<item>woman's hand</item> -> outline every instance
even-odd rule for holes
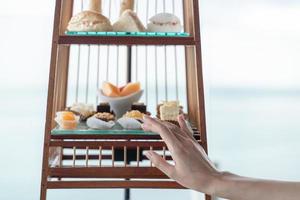
[[[158,132],[165,142],[175,163],[175,165],[170,164],[159,155],[153,151],[147,152],[146,156],[151,160],[154,165],[172,179],[176,181],[185,187],[209,194],[213,194],[215,189],[215,181],[219,178],[220,173],[209,159],[204,150],[194,138],[192,135],[192,130],[186,122],[182,114],[178,118],[180,128],[170,123],[161,121],[157,119],[146,117],[144,119],[143,129],[146,131]]]
[[[180,128],[172,124],[148,117],[145,117],[143,126],[144,130],[159,133],[167,145],[170,152],[175,163],[175,165],[170,164],[159,155],[153,151],[149,151],[146,155],[153,163],[158,168],[168,176],[187,188],[193,189],[210,195],[213,195],[232,200],[252,200],[256,199],[267,200],[300,200],[300,182],[289,182],[265,180],[242,177],[234,174],[223,172],[219,172],[208,158],[204,150],[192,136],[192,132],[190,128],[186,123],[183,116],[179,116],[178,121],[180,125]]]

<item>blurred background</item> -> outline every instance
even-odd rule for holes
[[[300,2],[296,0],[251,0],[246,1],[230,0],[200,0],[201,22],[202,52],[205,82],[207,121],[210,158],[222,169],[246,176],[285,180],[300,180],[300,149],[299,145],[300,137],[300,55]],[[0,184],[1,190],[0,199],[17,199],[30,200],[39,198],[40,179],[48,77],[53,23],[54,1],[26,0],[1,1],[0,12],[0,70],[0,101],[1,105],[0,120],[1,126],[0,137],[0,161],[1,165]],[[93,190],[87,191],[73,190],[49,191],[48,199],[66,199],[66,198],[91,200],[103,198],[115,200],[123,199],[123,190]],[[186,190],[180,191],[170,190],[133,190],[132,199],[172,198],[173,200],[190,199],[201,199],[200,194]]]

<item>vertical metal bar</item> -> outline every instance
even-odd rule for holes
[[[136,68],[136,72],[135,76],[136,74],[135,81],[136,81],[140,80],[138,78],[138,70],[139,72],[138,67],[138,47],[136,44],[135,49],[135,56]],[[139,12],[138,8],[138,4],[139,0],[134,1],[136,2],[136,13],[138,16],[138,10]]]
[[[132,48],[133,47],[129,46],[127,48],[127,81],[128,83],[132,81]]]
[[[76,162],[75,164],[76,160],[76,148],[74,145],[73,150],[73,155],[72,159],[73,163],[72,162],[72,167],[75,167]]]
[[[168,82],[167,67],[167,50],[165,45],[163,46],[164,50],[164,57],[165,55],[164,62],[165,78],[165,97],[166,99],[164,100],[168,101]],[[166,0],[163,0],[163,12],[166,12]]]
[[[79,90],[79,79],[80,69],[80,65],[81,49],[81,45],[78,45],[77,65],[77,69],[76,80],[76,87],[75,96],[75,100],[76,104],[78,102]]]
[[[155,55],[155,89],[156,105],[158,105],[158,68],[157,70],[158,66],[158,62],[157,58],[158,60],[157,56],[158,58],[157,51],[157,46],[154,47],[155,52],[154,57]],[[158,10],[158,4],[157,0],[155,0],[155,14],[157,14]]]
[[[103,166],[102,165],[102,146],[99,146],[99,167]]]
[[[89,148],[87,145],[86,149],[85,162],[85,166],[88,167],[88,163],[89,157],[88,159],[89,155]]]
[[[140,148],[141,147],[137,146],[137,159],[136,157],[137,161],[137,167],[139,167],[140,159]]]
[[[86,88],[85,99],[85,103],[89,102],[88,101],[89,89],[89,81],[90,65],[90,45],[88,45],[88,54],[87,67],[86,82]]]
[[[110,54],[110,47],[111,46],[107,45],[107,59],[106,74],[106,81],[110,80],[109,79],[109,64],[110,58],[109,60]],[[108,18],[112,17],[111,16],[111,0],[107,1],[109,2],[109,7]]]
[[[164,145],[163,150],[163,158],[165,161],[166,157],[166,147]]]
[[[79,80],[80,76],[79,78],[80,70],[80,65],[81,49],[81,45],[78,45],[78,49],[77,62],[77,68],[76,83],[75,98],[75,100],[76,104],[78,102],[79,90]],[[83,0],[81,0],[81,4],[80,8],[82,12],[83,10]]]
[[[179,94],[178,83],[178,65],[177,60],[178,62],[177,57],[177,47],[178,46],[174,45],[174,52],[175,64],[174,62],[175,66],[175,85],[176,99],[178,102],[179,98]],[[172,13],[175,14],[175,0],[172,0]]]
[[[97,77],[96,83],[96,87],[98,90],[100,86],[99,83],[99,79],[100,65],[100,45],[98,45],[97,54],[98,55],[97,58],[97,70],[96,79]],[[97,93],[96,96],[96,106],[98,103],[98,99],[99,101]]]
[[[124,146],[124,166],[127,167],[127,148],[128,147]]]
[[[145,49],[145,64],[146,62],[145,69],[145,102],[147,105],[148,101],[148,46],[146,46]],[[149,14],[149,0],[147,0],[146,9],[146,20],[148,20]]]

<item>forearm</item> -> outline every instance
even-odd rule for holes
[[[273,181],[264,180],[248,178],[247,177],[243,177],[228,173],[222,173],[222,174],[215,183],[214,192],[213,190],[213,195],[224,198],[232,200],[253,200],[257,199],[266,200],[295,200],[300,198],[300,183],[293,182]]]

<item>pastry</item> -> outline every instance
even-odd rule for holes
[[[172,14],[168,13],[159,13],[150,18],[149,21],[150,21],[147,26],[147,31],[152,32],[181,32],[182,28],[181,23],[178,17]]]
[[[87,119],[87,121],[86,123],[89,128],[96,129],[110,129],[115,125],[114,118],[115,120],[115,116],[113,114],[104,112],[102,113],[97,113],[91,117]]]
[[[115,116],[111,113],[105,112],[101,112],[103,113],[97,113],[93,116],[98,119],[106,122],[110,121],[114,121],[115,120]]]
[[[84,11],[82,12],[81,12],[72,17],[68,24],[67,29],[69,31],[90,31],[101,32],[112,31],[112,27],[110,22],[108,18],[107,18],[98,12],[92,11]]]
[[[139,111],[135,110],[131,110],[133,111],[129,111],[124,114],[123,117],[118,120],[118,123],[125,129],[141,129],[142,119],[143,121],[144,114]]]
[[[60,111],[62,112],[57,112],[56,115],[55,121],[56,121],[61,129],[70,130],[76,129],[79,121],[79,116],[76,116],[73,112],[67,111]]]
[[[137,110],[132,110],[127,112],[122,116],[126,118],[131,118],[139,120],[142,120],[145,114],[144,114]]]
[[[76,103],[75,103],[68,109],[71,111],[75,113],[75,114],[79,114],[80,115],[80,119],[83,121],[85,121],[87,118],[91,116],[95,113],[94,108],[92,104]]]
[[[97,107],[97,112],[103,112],[110,113],[111,111],[111,109],[109,103],[105,102],[106,103],[100,103]]]
[[[133,10],[134,4],[134,0],[122,0],[121,4],[120,15],[121,16],[124,11],[128,9]]]
[[[144,26],[136,14],[131,10],[128,9],[124,11],[118,20],[118,21],[113,24],[113,31],[118,32],[145,32],[146,30]]]
[[[178,125],[178,123],[177,118],[179,114],[182,114],[182,107],[180,106],[178,101],[167,101],[160,104],[157,107],[157,117],[163,121],[171,122],[172,123]]]

